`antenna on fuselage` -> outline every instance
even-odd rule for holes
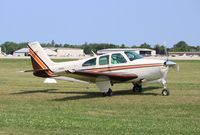
[[[93,55],[93,56],[97,56],[96,53],[95,53],[92,51],[91,51]]]

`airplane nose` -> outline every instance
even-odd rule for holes
[[[164,63],[165,66],[171,67],[177,70],[178,72],[179,70],[179,65],[172,61],[166,60]]]
[[[168,66],[172,67],[170,66],[175,66],[177,64],[175,62],[167,60],[167,61],[164,62],[164,65]]]

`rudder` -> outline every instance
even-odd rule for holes
[[[51,77],[53,76],[53,72],[51,71],[50,67],[55,65],[55,64],[48,56],[39,43],[40,42],[30,42],[29,44],[28,42],[29,54],[31,57],[32,65],[34,70],[33,74],[36,76],[43,77]]]

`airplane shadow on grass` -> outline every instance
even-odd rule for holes
[[[53,99],[52,101],[64,101],[77,100],[82,99],[97,98],[101,98],[102,96],[101,92],[96,92],[90,91],[92,92],[84,91],[86,92],[68,91],[64,92],[56,91],[59,89],[46,89],[42,90],[36,90],[24,91],[16,93],[10,93],[16,95],[28,94],[41,93],[57,94],[70,95],[65,97]],[[143,88],[143,92],[139,93],[133,93],[132,90],[121,90],[113,91],[113,95],[111,96],[117,96],[134,95],[147,95],[156,96],[160,94],[147,92],[144,91],[149,91],[157,89],[159,89],[162,87],[157,87],[151,86],[149,87],[145,87]]]
[[[28,94],[41,93],[50,93],[48,92],[59,90],[57,89],[45,89],[43,90],[32,90],[19,92],[15,93],[11,93],[11,94],[16,95]]]
[[[103,97],[101,93],[102,92],[61,92],[64,94],[81,94],[79,95],[69,96],[61,98],[54,99],[53,101],[64,101],[77,100],[81,99],[96,98],[101,98]],[[113,95],[111,97],[119,96],[134,95],[149,95],[156,96],[160,94],[152,93],[145,93],[147,92],[143,93],[144,92],[138,93],[133,93],[132,90],[120,90],[116,91],[113,91]],[[153,87],[149,88],[148,86],[148,90],[153,90],[159,88],[161,87]],[[147,90],[145,87],[143,91],[147,91]],[[50,92],[53,93],[61,93],[59,92]]]

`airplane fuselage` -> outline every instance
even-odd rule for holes
[[[28,45],[29,49],[29,53],[31,57],[33,69],[33,75],[40,77],[58,79],[68,81],[82,82],[86,83],[90,82],[95,83],[100,90],[105,96],[108,95],[108,96],[112,95],[111,85],[113,85],[116,83],[126,83],[128,82],[134,84],[133,91],[136,92],[141,92],[142,88],[142,83],[153,82],[159,82],[163,84],[164,88],[162,92],[163,95],[169,95],[169,91],[166,88],[166,78],[169,66],[175,66],[176,63],[166,60],[155,60],[145,59],[141,56],[134,52],[130,51],[125,51],[108,53],[103,55],[95,55],[92,57],[80,60],[65,62],[58,62],[56,63],[51,60],[44,51],[38,42],[33,42]]]
[[[73,71],[79,70],[84,71],[88,71],[102,73],[107,73],[116,74],[114,73],[126,75],[131,74],[136,74],[138,77],[136,79],[132,79],[124,82],[130,82],[135,83],[142,80],[144,82],[150,82],[155,80],[164,79],[166,78],[167,70],[168,72],[168,67],[164,65],[165,60],[157,60],[143,59],[143,58],[130,61],[126,57],[124,58],[128,61],[127,63],[117,64],[113,64],[109,61],[110,62],[106,65],[100,65],[97,63],[96,65],[84,67],[83,64],[88,60],[96,58],[97,61],[99,61],[99,57],[104,56],[106,55],[102,55],[100,56],[96,56],[94,57],[81,60],[68,62],[62,62],[58,65],[50,67],[55,74],[74,78],[82,80],[91,82],[95,82],[95,78],[84,76],[86,75],[73,74],[72,75]],[[112,82],[116,83],[121,82],[115,80]],[[111,54],[108,55],[112,55],[112,52]]]

